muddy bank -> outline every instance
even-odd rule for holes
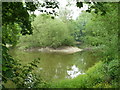
[[[47,52],[57,52],[66,53],[70,53],[68,54],[79,52],[83,50],[84,49],[77,48],[79,47],[66,46],[65,47],[61,47],[57,48],[56,49],[47,47],[45,48],[33,48],[25,50],[26,51],[34,51]]]

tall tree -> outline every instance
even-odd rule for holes
[[[119,18],[118,13],[118,4],[120,3],[99,3],[98,6],[101,5],[102,5],[102,7],[96,8],[98,11],[99,10],[98,13],[97,14],[93,13],[94,16],[91,21],[87,24],[86,29],[84,40],[84,42],[88,45],[92,46],[101,47],[101,53],[98,53],[102,56],[102,60],[104,63],[105,73],[107,77],[105,77],[105,80],[109,82],[107,83],[111,83],[115,85],[116,87],[119,83],[118,84],[117,80],[120,79],[119,75],[118,71],[119,73],[120,68],[118,68],[120,65],[117,63],[119,63],[118,54],[118,16]],[[105,8],[106,9],[105,12],[100,10],[99,9]],[[109,80],[106,79],[110,78],[109,79]],[[104,16],[103,14],[104,12]],[[112,83],[113,82],[115,83]]]
[[[27,34],[32,34],[32,30],[30,16],[28,12],[33,12],[37,9],[39,5],[41,5],[40,3],[30,2],[24,2],[26,3],[20,2],[3,2],[2,5],[2,24],[3,28],[2,43],[2,76],[1,74],[2,78],[4,84],[7,80],[13,80],[13,78],[18,76],[17,72],[16,72],[18,68],[16,68],[20,65],[17,62],[17,60],[15,60],[8,54],[8,50],[9,50],[6,46],[7,43],[15,44],[16,43],[18,39],[16,38],[18,34],[26,35]],[[53,3],[49,5],[56,7],[54,6],[55,4]],[[24,75],[25,74],[27,73],[23,71]],[[31,71],[29,67],[28,67],[29,69],[27,70]],[[44,7],[47,5],[42,6]],[[49,3],[47,2],[46,2],[44,3]],[[23,79],[25,78],[24,76]],[[17,81],[16,84],[18,83]],[[53,8],[52,6],[51,8]],[[19,83],[18,85],[20,85]],[[23,86],[24,88],[24,85]]]

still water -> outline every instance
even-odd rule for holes
[[[62,80],[68,78],[73,78],[79,75],[84,74],[85,74],[85,71],[92,66],[97,62],[97,58],[94,56],[92,52],[80,52],[72,54],[60,53],[41,52],[36,51],[32,52],[34,51],[22,51],[15,49],[11,50],[10,50],[9,54],[10,53],[13,57],[14,58],[18,60],[22,60],[19,62],[23,65],[26,65],[35,59],[41,58],[40,59],[40,63],[38,64],[38,68],[34,70],[34,74],[35,73],[41,76],[42,78],[43,79],[47,81],[55,81]]]

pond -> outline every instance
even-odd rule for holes
[[[19,62],[23,65],[25,65],[29,63],[35,59],[41,58],[40,59],[40,63],[38,64],[38,68],[34,70],[35,73],[39,75],[46,81],[55,81],[71,78],[73,78],[79,75],[85,74],[86,70],[92,66],[97,62],[97,57],[94,56],[92,52],[88,51],[82,52],[78,52],[73,54],[61,53],[44,52],[34,51],[23,51],[15,49],[11,49],[9,53],[17,60],[22,60]]]

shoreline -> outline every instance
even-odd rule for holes
[[[43,48],[37,47],[38,48],[34,48],[23,50],[26,51],[34,51],[47,52],[53,52],[60,53],[58,52],[62,53],[66,53],[70,54],[82,51],[84,50],[77,47],[69,46],[63,46],[65,47],[60,47],[55,49],[53,48],[47,47]]]

